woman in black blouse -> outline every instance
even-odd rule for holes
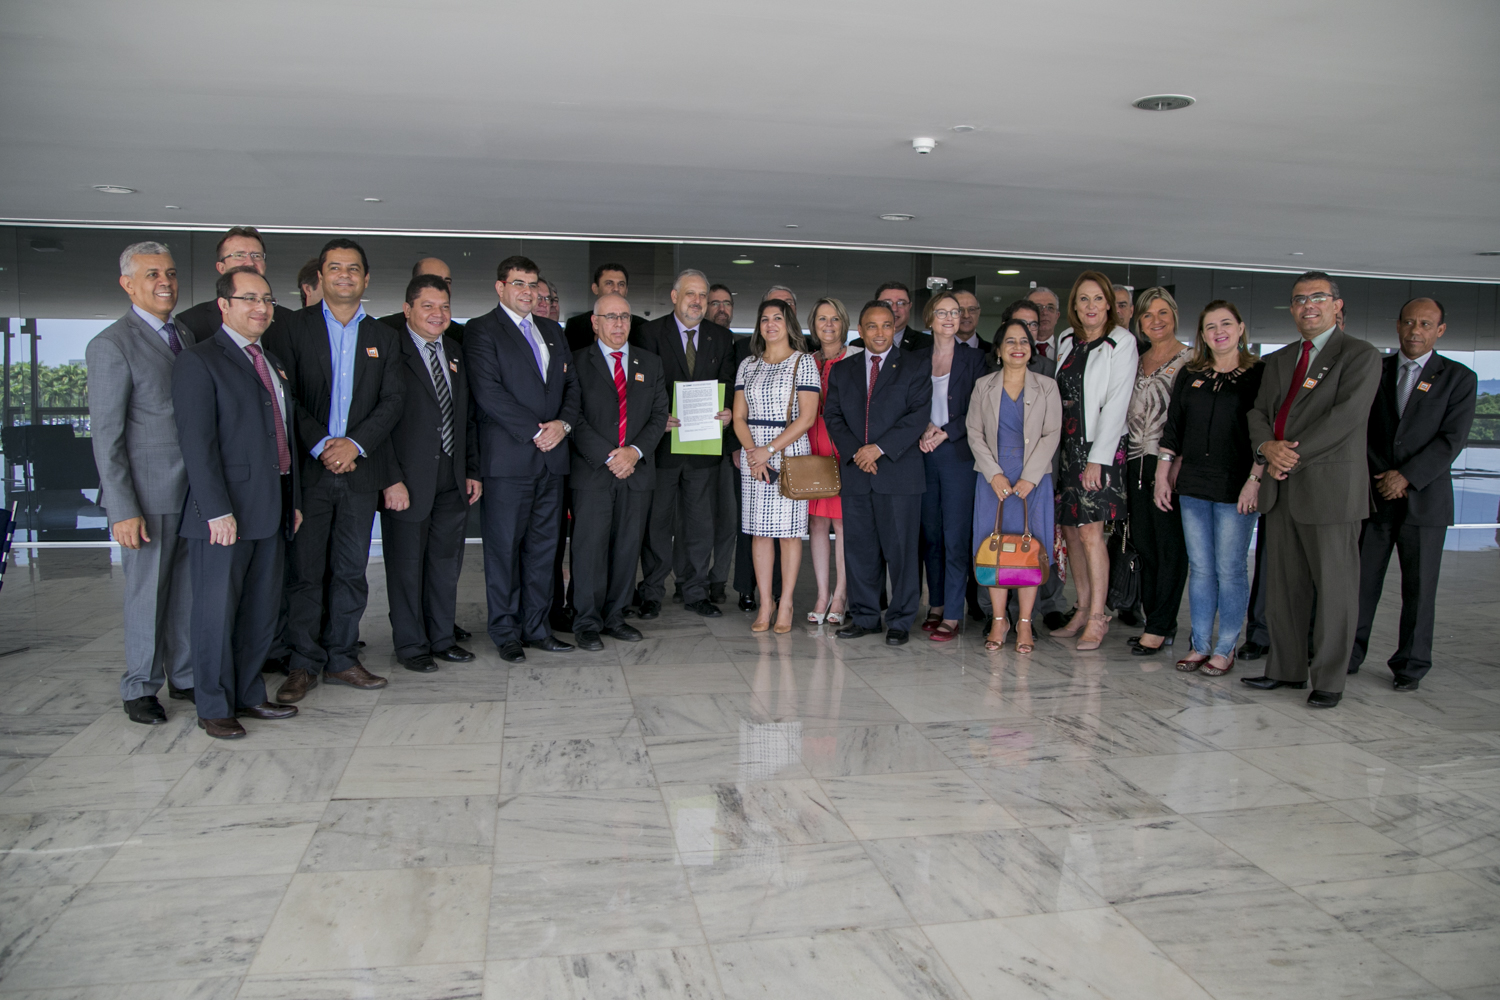
[[[1176,378],[1161,441],[1155,481],[1155,504],[1164,511],[1170,510],[1174,491],[1178,495],[1190,569],[1188,586],[1192,627],[1191,651],[1177,663],[1177,669],[1218,676],[1232,669],[1236,643],[1245,619],[1249,595],[1247,552],[1255,521],[1260,478],[1265,469],[1251,450],[1247,423],[1265,367],[1247,348],[1245,324],[1233,303],[1216,299],[1200,313],[1194,357]],[[1218,643],[1212,643],[1215,614],[1219,623]]]

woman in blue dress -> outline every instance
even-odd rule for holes
[[[966,421],[977,474],[973,531],[975,553],[994,530],[998,506],[1003,502],[1002,532],[1019,534],[1026,530],[1043,543],[1050,563],[1054,528],[1052,461],[1061,437],[1061,400],[1055,380],[1028,370],[1036,344],[1023,322],[1013,319],[998,333],[996,349],[1002,368],[976,381]],[[1017,652],[1028,653],[1035,648],[1031,617],[1038,587],[1018,587]],[[1011,627],[1005,617],[1007,588],[989,588],[994,617],[985,649],[1000,650]]]

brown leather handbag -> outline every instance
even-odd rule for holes
[[[787,499],[798,500],[824,499],[839,496],[841,482],[837,459],[833,456],[808,455],[804,456],[788,456],[783,453],[778,482],[780,494]],[[793,409],[796,402],[797,388],[796,372],[800,365],[800,357],[803,352],[798,352],[786,414],[786,424],[790,425],[793,420]]]

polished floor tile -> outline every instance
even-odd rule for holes
[[[748,1000],[772,997],[815,997],[844,1000],[967,1000],[967,996],[924,935],[914,927],[871,930],[842,930],[774,940],[728,942],[712,945],[723,986],[723,995],[730,1000]]]
[[[917,727],[909,724],[890,724],[819,728],[804,727],[801,732],[800,745],[802,762],[815,777],[826,778],[948,769],[957,767]]]
[[[406,868],[456,867],[489,864],[494,856],[496,833],[496,796],[490,795],[427,798],[411,797],[397,798],[340,799],[327,803],[299,869],[306,872]]]
[[[916,727],[952,761],[965,768],[1006,767],[1027,764],[1092,759],[1091,751],[1066,733],[1055,720],[1025,716],[998,720],[980,720],[925,723]]]
[[[626,677],[618,664],[576,664],[558,665],[548,662],[528,662],[513,666],[509,673],[508,701],[574,701],[592,698],[621,698],[627,696]]]
[[[616,738],[605,737],[540,740],[507,740],[503,746],[500,791],[504,794],[618,788],[650,788],[655,784],[644,742],[639,736]]]
[[[194,766],[195,756],[185,754],[142,754],[80,757],[51,757],[30,771],[0,795],[0,814],[23,813],[62,809],[121,809],[150,808],[156,806],[179,779]]]
[[[325,801],[331,798],[354,751],[353,747],[317,750],[278,750],[243,752],[224,750],[209,750],[191,762],[191,766],[165,798],[163,805],[171,807]]]
[[[599,698],[512,701],[506,704],[504,732],[508,740],[545,740],[584,737],[629,737],[642,735],[634,706],[629,698]]]
[[[1416,794],[1354,799],[1328,803],[1334,808],[1418,854],[1450,869],[1500,865],[1500,803],[1491,804],[1475,796],[1438,786]]]
[[[33,813],[0,814],[0,885],[12,887],[38,885],[88,883],[150,814],[148,809],[102,810],[58,810]]]
[[[984,790],[1012,815],[1028,826],[1046,826],[1076,822],[1090,823],[1119,819],[1168,815],[1171,811],[1162,802],[1097,761],[1079,760],[982,769],[968,768],[964,770]]]
[[[266,875],[289,875],[295,872],[323,813],[323,803],[290,803],[275,806],[253,805],[159,809],[140,825],[94,878],[94,883]]]
[[[333,796],[337,798],[354,799],[393,797],[482,796],[495,795],[500,771],[501,747],[497,742],[470,746],[380,746],[355,748]]]
[[[502,702],[470,702],[392,705],[383,703],[374,709],[358,740],[359,747],[423,746],[494,743],[500,742],[506,719],[506,704]]]
[[[561,957],[530,957],[488,963],[484,978],[484,1000],[520,1000],[524,998],[546,998],[550,1000],[601,1000],[605,998],[652,1000],[721,1000],[727,995],[720,990],[712,956],[706,946],[688,946],[675,948],[632,950]]]
[[[652,765],[659,783],[710,783],[811,777],[801,760],[800,726],[769,723],[756,724],[745,721],[738,734],[702,734],[672,737],[650,737],[645,742]]]
[[[483,1000],[484,968],[481,962],[401,967],[386,967],[328,971],[308,971],[248,976],[233,1000],[376,1000]]]
[[[1018,827],[1020,823],[982,791],[967,774],[956,768],[935,771],[869,775],[822,779],[820,783],[829,801],[859,839],[922,836],[947,833],[980,832]]]
[[[606,858],[621,859],[671,857],[676,847],[661,793],[651,788],[617,788],[504,795],[500,797],[497,813],[494,860],[497,864]]]
[[[661,794],[665,798],[680,857],[686,865],[710,865],[733,852],[773,850],[786,845],[802,845],[854,840],[854,835],[836,812],[823,789],[815,781],[794,779],[700,785],[684,784],[663,786]]]
[[[1225,750],[1178,755],[1112,759],[1107,765],[1110,770],[1149,793],[1178,813],[1192,813],[1290,804],[1313,801],[1314,796],[1280,780],[1241,757]]]
[[[1255,748],[1236,751],[1237,756],[1295,788],[1322,800],[1385,796],[1413,793],[1421,788],[1421,777],[1372,753],[1367,746],[1339,742],[1282,747]]]

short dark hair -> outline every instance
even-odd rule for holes
[[[734,293],[732,291],[727,285],[720,283],[715,283],[710,285],[709,290],[709,294],[711,294],[715,291],[722,291],[728,294],[733,298]]]
[[[882,293],[889,290],[899,290],[905,293],[908,299],[912,299],[912,294],[910,290],[904,283],[897,281],[888,281],[878,286],[872,298],[876,300],[880,299]]]
[[[248,226],[233,226],[221,238],[216,245],[216,259],[221,259],[225,243],[231,239],[240,237],[253,239],[260,243],[264,252],[265,246],[264,239],[256,228]]]
[[[1411,298],[1406,301],[1398,312],[1398,320],[1404,312],[1406,307],[1413,303],[1421,301],[1430,301],[1438,308],[1440,315],[1440,325],[1445,324],[1446,320],[1446,311],[1443,303],[1432,296],[1423,295]]]
[[[405,293],[405,302],[412,305],[423,288],[431,288],[442,292],[451,297],[451,291],[448,285],[440,276],[429,274],[422,274],[414,277],[409,281]]]
[[[624,265],[614,262],[609,262],[598,265],[593,271],[592,280],[592,284],[598,284],[604,272],[609,271],[617,271],[624,275],[628,285],[630,279],[628,270]]]
[[[1307,271],[1298,276],[1293,283],[1293,287],[1302,283],[1316,281],[1326,281],[1334,298],[1342,298],[1337,282],[1328,274],[1321,271]]]
[[[245,265],[229,269],[222,274],[218,276],[215,287],[216,298],[226,300],[230,299],[236,293],[236,276],[242,274],[250,274],[266,282],[269,290],[270,282],[253,267]]]
[[[299,287],[305,287],[316,288],[321,286],[319,258],[311,258],[300,268],[297,277]]]
[[[996,330],[1003,329],[1004,325],[1014,318],[1017,311],[1024,310],[1032,312],[1040,321],[1041,310],[1038,304],[1026,298],[1022,298],[1008,305],[1002,313],[1000,320],[1001,326]]]
[[[533,260],[521,255],[513,255],[501,261],[497,268],[497,280],[502,282],[507,280],[509,274],[512,270],[540,275],[539,267]]]
[[[346,238],[334,238],[326,243],[321,250],[318,257],[318,267],[319,273],[324,265],[328,254],[334,249],[354,250],[360,255],[362,266],[365,272],[369,273],[368,259],[365,250],[356,242]]]
[[[873,299],[865,303],[860,310],[857,324],[862,326],[864,316],[873,309],[877,309],[885,311],[892,314],[894,320],[894,315],[890,307],[878,299]]]

